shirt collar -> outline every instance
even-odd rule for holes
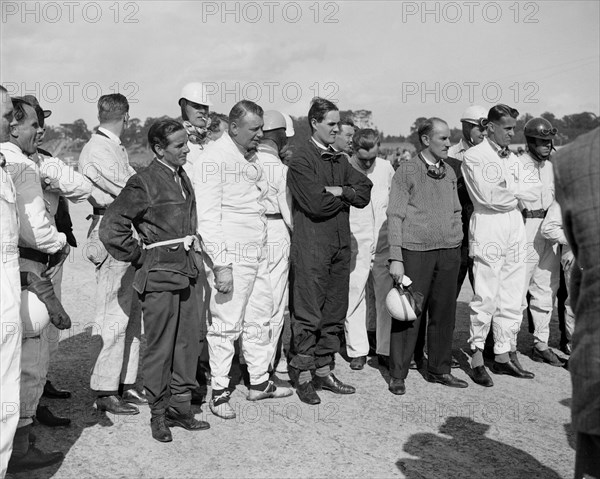
[[[311,141],[319,148],[323,150],[332,150],[332,148],[330,148],[324,145],[318,141],[313,137],[311,137]]]
[[[156,158],[157,161],[166,167],[175,175],[178,173],[179,169],[177,169],[177,170],[163,161],[158,158]]]
[[[426,164],[438,167],[440,166],[440,160],[439,160],[435,163],[434,163],[427,158],[426,156],[421,153],[420,154],[421,158],[426,162]]]
[[[98,127],[98,131],[100,131],[110,139],[112,140],[119,145],[121,145],[121,141],[119,137],[112,132],[103,127]]]

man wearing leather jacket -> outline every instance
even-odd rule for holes
[[[109,253],[118,260],[132,263],[136,269],[133,286],[141,301],[145,334],[147,342],[143,364],[144,385],[150,406],[152,437],[161,442],[170,442],[172,438],[169,427],[177,426],[194,431],[209,428],[209,424],[195,419],[191,409],[191,390],[197,386],[195,378],[199,344],[200,324],[197,298],[195,288],[202,284],[198,279],[201,269],[195,263],[194,245],[198,239],[196,235],[197,221],[195,197],[190,179],[182,168],[188,152],[186,131],[181,124],[171,119],[161,119],[153,124],[148,133],[149,145],[157,157],[149,166],[131,177],[123,190],[107,210],[100,227],[99,237]],[[139,235],[141,243],[133,236],[132,225]]]

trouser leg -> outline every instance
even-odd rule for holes
[[[22,331],[21,322],[19,314],[21,297],[18,258],[16,244],[11,255],[8,245],[2,245],[2,258],[0,262],[0,282],[2,286],[0,294],[0,415],[1,422],[0,429],[0,477],[4,477],[8,462],[11,456],[13,439],[19,422],[20,399],[21,363]]]
[[[291,348],[292,352],[291,366],[300,370],[309,370],[315,368],[315,349],[320,331],[324,305],[327,293],[326,289],[329,283],[329,272],[331,261],[331,256],[326,245],[315,243],[308,245],[292,245],[290,287],[290,304],[292,340]],[[346,314],[347,306],[341,314]]]
[[[271,327],[271,318],[273,310],[273,299],[268,267],[268,259],[264,257],[258,261],[258,267],[255,279],[249,299],[243,323],[243,339],[241,343],[242,352],[247,364],[251,385],[261,384],[269,379],[268,368],[275,351],[276,342]]]
[[[456,293],[457,279],[460,266],[461,256],[460,248],[437,250],[435,255],[437,256],[433,278],[428,298],[428,310],[429,316],[427,332],[428,344],[428,371],[437,374],[445,374],[450,372],[452,355],[452,345],[456,311]]]
[[[420,314],[415,321],[393,321],[391,330],[390,353],[390,374],[393,378],[406,379],[410,363],[418,337],[422,319]],[[435,265],[435,258],[434,253],[430,252],[411,251],[402,249],[404,263],[405,275],[409,277],[413,282],[411,287],[414,292],[420,292],[423,296],[425,305],[429,296]]]
[[[169,404],[181,413],[189,412],[191,405],[191,392],[197,385],[195,378],[196,374],[196,363],[199,353],[200,324],[196,288],[196,283],[192,280],[189,287],[179,291],[174,301],[178,301],[178,325],[172,352],[173,361],[170,385],[171,396]]]
[[[117,394],[122,374],[129,317],[132,310],[132,303],[134,292],[132,286],[134,270],[129,264],[116,260],[109,255],[106,259],[97,269],[97,312],[95,333],[101,336],[101,348],[95,360],[90,383],[91,389],[102,395]],[[133,377],[133,368],[137,376],[137,360],[134,353],[140,349],[135,347],[133,341],[128,362],[131,367],[131,371],[128,375]]]
[[[377,354],[389,356],[391,327],[392,320],[386,307],[385,303],[387,295],[393,286],[393,280],[389,273],[387,265],[388,255],[386,251],[386,254],[376,255],[373,267],[373,282],[375,297],[377,325],[376,334]]]
[[[468,341],[471,345],[471,349],[478,349],[483,350],[488,333],[491,327],[493,318],[497,308],[497,299],[499,294],[501,265],[500,261],[484,256],[478,256],[474,258],[473,270],[475,279],[474,286],[474,295],[469,305],[470,311],[470,337]]]
[[[592,478],[600,477],[600,435],[595,435],[578,432],[576,439],[575,476],[574,474],[575,479]]]
[[[168,403],[170,392],[169,387],[171,380],[171,374],[175,341],[178,326],[179,300],[177,292],[160,292],[146,292],[140,296],[143,313],[146,342],[143,365],[144,385],[148,399],[151,412],[159,415],[164,413]]]
[[[221,390],[229,387],[229,373],[235,350],[234,342],[238,339],[242,331],[243,321],[249,298],[257,275],[258,267],[256,263],[234,263],[232,272],[234,285],[233,291],[227,294],[218,292],[214,287],[214,274],[211,268],[207,269],[207,280],[211,289],[210,306],[211,323],[209,324],[206,338],[209,352],[209,360],[212,377],[211,383],[213,389]]]
[[[328,280],[326,286],[326,296],[322,311],[322,316],[320,326],[320,331],[315,348],[315,368],[328,366],[333,367],[334,358],[340,347],[340,336],[344,326],[344,319],[348,309],[348,295],[350,268],[350,247],[341,247],[332,259]],[[366,343],[368,352],[368,338]]]
[[[529,291],[531,295],[530,308],[534,325],[534,345],[540,344],[547,345],[550,333],[550,322],[553,310],[554,302],[559,285],[560,275],[560,261],[554,246],[544,238],[543,243],[540,247],[541,252],[539,262],[535,269],[529,284]]]
[[[371,254],[369,249],[362,248],[358,244],[355,249],[351,252],[348,301],[348,308],[344,323],[344,328],[347,353],[350,358],[365,356],[369,353],[369,343],[367,333],[367,283],[371,266]]]

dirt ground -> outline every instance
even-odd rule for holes
[[[388,374],[378,368],[376,358],[371,358],[363,371],[352,371],[342,358],[338,358],[336,373],[340,379],[356,386],[357,393],[347,397],[321,392],[322,403],[315,407],[301,403],[296,395],[284,399],[251,403],[245,399],[246,388],[239,384],[231,399],[239,417],[228,422],[212,415],[206,404],[195,408],[198,417],[210,422],[211,430],[191,433],[180,428],[173,428],[174,442],[163,444],[152,439],[149,425],[150,415],[147,406],[136,416],[118,416],[96,413],[89,387],[91,335],[94,320],[95,284],[93,266],[83,258],[81,247],[75,250],[65,268],[63,284],[64,303],[73,320],[73,328],[62,335],[57,355],[51,359],[50,376],[55,385],[72,390],[73,396],[68,400],[43,400],[55,413],[72,418],[72,427],[52,429],[39,425],[34,428],[40,449],[64,451],[66,459],[58,465],[30,473],[14,475],[17,479],[33,478],[100,478],[309,477],[502,478],[569,478],[573,476],[574,454],[574,435],[570,426],[571,383],[568,370],[534,362],[528,357],[533,343],[525,321],[519,339],[522,365],[537,374],[534,380],[522,380],[505,376],[493,376],[495,387],[484,388],[474,384],[467,374],[466,342],[468,335],[467,305],[472,291],[466,281],[459,300],[453,352],[463,367],[452,372],[469,383],[468,389],[454,389],[426,382],[419,371],[409,371],[405,396],[395,396],[387,391]],[[89,224],[85,219],[91,208],[86,204],[71,206],[76,237],[83,246]],[[558,324],[554,316],[550,346],[557,348],[559,339]]]

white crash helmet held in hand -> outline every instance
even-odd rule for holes
[[[423,301],[423,295],[418,292],[413,292],[410,286],[413,282],[405,275],[402,280],[402,283],[393,287],[389,292],[386,298],[386,308],[393,319],[400,321],[414,321],[421,314]]]

